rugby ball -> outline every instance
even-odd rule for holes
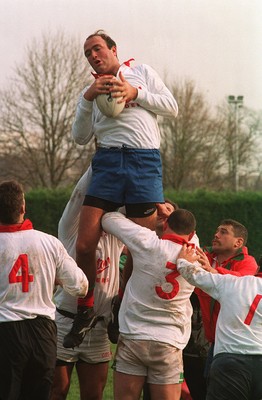
[[[108,117],[113,118],[117,117],[122,111],[123,110],[125,106],[125,102],[120,103],[116,103],[123,98],[119,97],[115,98],[113,98],[110,93],[108,94],[101,94],[97,96],[96,101],[97,106],[101,112],[103,114]]]

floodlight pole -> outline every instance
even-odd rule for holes
[[[230,95],[229,97],[228,95],[228,103],[234,105],[235,126],[235,162],[234,175],[235,191],[237,192],[239,189],[239,110],[243,105],[243,101],[244,97],[242,96],[234,96]]]

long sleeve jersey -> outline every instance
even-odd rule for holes
[[[248,354],[262,354],[262,331],[261,327],[262,315],[262,281],[261,277],[250,276],[239,276],[220,274],[212,274],[194,265],[183,259],[178,259],[177,264],[177,268],[180,274],[191,284],[200,288],[219,302],[221,306],[217,321],[215,340],[214,354],[223,353]]]
[[[176,259],[184,240],[178,235],[164,235],[160,240],[156,233],[129,220],[119,213],[115,212],[105,214],[102,219],[102,226],[105,231],[114,235],[123,241],[131,253],[133,261],[133,271],[125,289],[119,315],[120,333],[127,338],[159,341],[170,344],[180,349],[184,348],[188,341],[191,330],[191,320],[192,308],[189,298],[194,288],[176,271]]]
[[[248,254],[248,251],[246,247],[242,247],[237,254],[223,262],[223,264],[219,266],[216,260],[216,254],[211,251],[207,247],[206,251],[205,251],[210,263],[218,272],[218,273],[223,275],[228,274],[240,277],[246,275],[255,275],[257,271],[258,267],[256,261],[252,256]],[[195,291],[199,299],[201,309],[204,328],[206,337],[209,342],[213,343],[215,339],[215,335],[216,323],[218,316],[220,308],[219,302],[218,302],[213,299],[206,293],[202,290],[196,287]]]
[[[23,224],[11,225],[0,225],[0,256],[1,260],[0,279],[0,323],[5,322],[36,318],[38,316],[42,316],[54,320],[55,316],[55,306],[52,299],[56,279],[60,283],[67,292],[75,296],[85,296],[88,289],[88,282],[86,276],[69,255],[60,241],[55,237],[34,229],[30,221],[26,219]]]
[[[119,261],[123,246],[122,242],[112,235],[103,232],[98,244],[96,252],[97,267],[95,291],[94,292],[95,301],[94,305],[95,311],[106,319],[109,319],[111,311],[111,302],[113,297],[118,293],[119,283]],[[59,222],[58,231],[58,236],[61,241],[71,256],[75,259],[76,253],[75,247],[76,243],[80,213],[86,190],[90,182],[92,175],[92,169],[88,168],[86,172],[81,178],[77,184],[66,206],[62,216]],[[54,300],[58,308],[75,314],[77,310],[77,299],[65,291],[62,287],[58,286],[54,296]]]
[[[134,148],[155,149],[159,149],[160,145],[160,133],[157,121],[157,115],[168,117],[176,117],[178,112],[178,107],[175,99],[172,94],[164,84],[156,72],[150,67],[144,64],[136,66],[131,68],[124,63],[120,67],[117,76],[118,78],[120,70],[123,73],[124,77],[130,84],[138,89],[138,94],[136,99],[126,104],[124,110],[115,118],[109,118],[103,115],[99,110],[95,101],[87,101],[83,96],[88,87],[84,89],[79,98],[77,106],[75,120],[73,124],[72,132],[74,140],[79,144],[87,144],[94,135],[98,146],[103,147],[117,147],[126,146]]]

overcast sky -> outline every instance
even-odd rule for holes
[[[98,29],[105,29],[118,44],[118,54],[121,62],[133,57],[136,63],[147,63],[158,71],[161,76],[167,75],[169,80],[189,78],[195,82],[211,104],[219,104],[230,95],[244,95],[245,106],[262,110],[262,0],[0,0],[0,89],[8,83],[8,79],[13,73],[14,66],[21,63],[25,54],[25,48],[33,38],[41,37],[42,33],[62,30],[71,35],[78,36],[80,48],[86,36]]]

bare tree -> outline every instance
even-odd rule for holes
[[[175,120],[169,119],[164,119],[160,125],[162,133],[162,141],[161,150],[163,165],[163,182],[165,188],[171,187],[178,190],[183,189],[194,189],[198,187],[211,187],[216,184],[219,187],[219,175],[217,172],[221,166],[220,155],[221,149],[216,145],[220,134],[221,124],[213,118],[210,110],[205,102],[203,95],[196,90],[195,84],[191,81],[186,81],[179,84],[177,83],[173,84],[172,91],[178,102],[179,108],[179,115]]]
[[[258,166],[256,149],[254,145],[258,142],[255,132],[261,131],[261,116],[257,113],[243,107],[237,112],[225,102],[214,111],[208,106],[202,93],[196,90],[194,82],[188,80],[181,83],[173,83],[172,90],[179,106],[179,114],[175,120],[163,118],[160,123],[162,135],[161,148],[163,167],[163,183],[165,188],[173,188],[177,190],[192,190],[198,188],[205,188],[215,190],[235,190],[236,173],[238,175],[241,189],[247,189],[252,187],[252,182],[256,180],[253,187],[258,187],[261,180],[260,168]]]
[[[257,148],[256,139],[256,133],[258,132],[261,122],[257,113],[244,107],[237,109],[226,103],[218,108],[218,115],[224,126],[221,132],[223,132],[221,138],[220,145],[223,149],[224,168],[225,178],[226,176],[224,189],[238,190],[238,185],[240,189],[247,189],[252,187],[252,179],[250,179],[251,175],[256,176],[259,170],[259,166],[256,162],[257,155],[256,152]]]
[[[48,34],[42,36],[41,40],[34,39],[26,50],[25,62],[15,68],[15,74],[9,88],[1,92],[1,134],[0,138],[1,146],[1,163],[5,162],[5,169],[1,175],[7,175],[15,177],[29,187],[41,186],[54,188],[78,177],[90,161],[90,155],[93,150],[92,144],[88,147],[76,146],[71,137],[71,128],[75,112],[77,99],[88,80],[89,72],[88,68],[85,64],[81,44],[75,39],[60,32],[54,35]]]
[[[256,190],[262,190],[262,166],[261,162],[262,142],[262,111],[256,112],[250,111],[249,116],[249,122],[250,132],[253,138],[253,143],[256,150],[253,154],[252,160],[250,163],[250,172],[247,179],[243,183],[243,178],[241,183],[244,184],[245,182],[245,188],[251,190],[249,189]]]

